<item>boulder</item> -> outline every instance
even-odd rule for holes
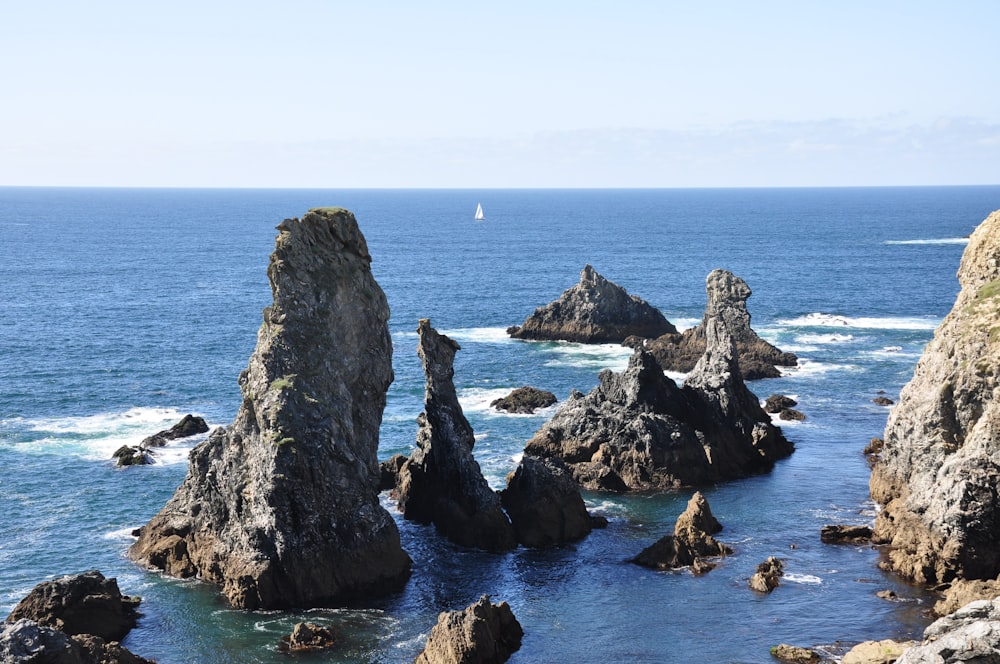
[[[785,408],[779,414],[779,419],[785,421],[802,421],[806,419],[806,416],[800,411],[789,408]]]
[[[0,661],[4,664],[156,664],[134,654],[116,642],[107,642],[99,637],[88,634],[70,636],[50,626],[40,624],[35,621],[24,618],[0,625]]]
[[[831,544],[865,544],[871,541],[872,534],[872,530],[869,526],[847,525],[824,525],[821,530],[821,542]]]
[[[707,344],[707,322],[713,318],[719,318],[725,321],[735,344],[740,372],[745,380],[777,377],[781,375],[778,366],[797,366],[797,357],[792,353],[782,351],[760,338],[750,325],[751,317],[745,303],[752,293],[744,280],[725,270],[715,269],[707,276],[706,285],[708,300],[702,323],[681,333],[675,331],[664,334],[656,338],[643,339],[641,334],[626,341],[625,345],[644,348],[653,354],[665,370],[686,373],[693,369],[704,352]]]
[[[715,318],[708,320],[708,345],[701,360],[680,388],[665,374],[653,356],[639,348],[633,355],[625,372],[602,371],[599,384],[586,396],[575,391],[551,419],[540,428],[526,446],[525,453],[537,456],[562,458],[582,487],[593,490],[663,490],[686,486],[700,486],[770,471],[775,461],[789,455],[794,449],[762,409],[758,400],[745,386],[737,367],[731,338],[722,319]]]
[[[399,590],[410,574],[411,559],[402,549],[394,519],[379,503],[378,437],[387,390],[393,378],[388,303],[371,272],[368,248],[352,213],[338,208],[320,208],[281,223],[268,269],[274,303],[265,309],[255,349],[239,379],[243,399],[233,424],[216,430],[191,452],[187,477],[161,511],[142,529],[129,554],[133,560],[176,576],[195,576],[220,587],[232,606],[249,610],[338,605],[346,599]]]
[[[785,395],[773,394],[766,398],[764,405],[765,412],[773,414],[777,414],[788,408],[792,408],[799,404],[796,400]]]
[[[716,565],[703,559],[732,555],[732,549],[714,539],[712,535],[722,530],[722,525],[715,519],[705,498],[700,492],[695,492],[675,524],[673,534],[665,536],[644,550],[631,561],[637,564],[658,569],[670,569],[690,566],[695,573],[700,574],[711,570]]]
[[[758,565],[756,572],[750,577],[749,584],[751,589],[758,592],[765,593],[769,593],[775,589],[779,584],[779,579],[784,573],[784,566],[782,561],[772,556],[762,563]]]
[[[112,458],[116,460],[117,467],[124,467],[136,465],[147,465],[153,463],[152,452],[142,447],[123,445],[113,453]]]
[[[38,584],[16,606],[5,621],[10,622],[27,619],[61,631],[68,635],[90,634],[107,641],[121,641],[135,625],[138,615],[136,609],[140,602],[139,598],[122,595],[115,578],[107,579],[97,569],[80,574],[64,576]]]
[[[426,379],[424,412],[419,415],[416,448],[400,469],[397,488],[399,509],[407,519],[426,524],[433,523],[438,531],[457,544],[497,552],[513,549],[517,544],[512,525],[503,511],[499,495],[490,487],[473,455],[474,432],[461,410],[453,380],[454,355],[460,348],[459,344],[432,328],[428,319],[421,319],[418,328],[418,353],[423,364]]]
[[[863,642],[851,648],[841,660],[841,664],[891,664],[898,661],[903,652],[912,646],[914,642],[900,642],[889,639],[878,641],[869,641]]]
[[[563,293],[557,300],[535,310],[525,321],[523,325],[510,327],[507,331],[510,336],[517,339],[546,340],[561,340],[582,343],[620,343],[630,336],[653,337],[676,332],[676,328],[655,308],[637,296],[629,295],[623,288],[601,276],[588,263],[582,271],[580,282]]]
[[[142,440],[140,447],[147,448],[164,446],[167,442],[178,439],[184,438],[203,433],[208,432],[209,428],[204,419],[187,413],[179,422],[169,429],[161,431]]]
[[[336,645],[337,641],[332,630],[312,623],[300,622],[295,625],[291,634],[283,637],[277,646],[279,650],[285,652],[315,652],[330,649]]]
[[[516,389],[506,396],[495,400],[490,403],[491,407],[510,413],[523,414],[533,414],[536,410],[548,407],[557,403],[557,399],[553,393],[528,386],[524,386]]]
[[[770,652],[773,657],[783,662],[790,664],[817,664],[821,661],[821,657],[819,653],[813,650],[786,644],[781,644],[770,649]]]
[[[401,454],[396,454],[386,460],[380,463],[380,483],[379,487],[380,491],[391,491],[395,489],[397,485],[400,470],[407,460],[408,456]]]
[[[1000,661],[1000,599],[975,601],[934,622],[925,629],[922,642],[908,649],[896,660],[897,664],[950,664],[967,663],[990,664]]]
[[[415,660],[415,664],[501,664],[520,648],[523,635],[523,630],[507,603],[491,604],[489,596],[484,595],[479,601],[460,611],[441,612],[437,623],[432,629],[425,647]]]
[[[502,504],[510,519],[518,542],[527,547],[543,547],[557,545],[580,539],[591,532],[592,523],[577,485],[563,462],[553,458],[547,459],[524,455],[516,468],[506,477],[507,487],[501,493]]]
[[[878,396],[872,400],[876,405],[883,406],[890,406],[894,404],[893,400],[883,396]]]
[[[1000,574],[1000,491],[1000,398],[1000,283],[1000,210],[991,214],[971,236],[960,263],[958,277],[961,288],[954,305],[927,346],[909,383],[903,388],[897,405],[890,411],[879,461],[873,466],[870,487],[872,497],[881,507],[874,525],[874,542],[890,545],[884,567],[918,583],[934,584],[959,579],[994,579]]]

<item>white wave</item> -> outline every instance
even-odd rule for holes
[[[524,455],[523,451],[515,454],[510,457],[511,461],[513,461],[516,465],[521,463],[522,460]]]
[[[846,343],[854,340],[856,338],[851,334],[845,334],[832,333],[828,334],[804,334],[796,336],[793,340],[797,343],[808,344],[823,344]]]
[[[862,370],[862,368],[856,365],[845,364],[825,363],[815,361],[799,357],[797,366],[779,367],[782,376],[795,377],[810,377],[817,376],[832,372],[842,371],[849,372]]]
[[[676,328],[679,333],[698,325],[702,322],[702,318],[668,318],[668,319]]]
[[[557,358],[545,362],[544,366],[569,366],[599,369],[609,368],[615,371],[622,371],[628,366],[628,362],[634,351],[630,348],[615,344],[581,344],[566,342],[548,342],[553,344],[547,350],[557,355]]]
[[[829,327],[875,329],[916,330],[934,330],[941,320],[916,317],[853,317],[823,313],[811,313],[804,316],[791,319],[778,320],[780,324],[792,327]]]
[[[123,528],[108,532],[103,535],[103,539],[108,540],[123,540],[130,541],[136,539],[131,533],[138,527],[136,526]]]
[[[823,583],[822,579],[817,576],[808,574],[790,573],[785,573],[782,578],[782,580],[793,583],[819,585]]]
[[[513,341],[506,331],[506,328],[498,327],[486,327],[484,328],[462,328],[447,330],[440,330],[440,333],[460,342],[491,344],[499,344],[512,343]]]
[[[966,237],[959,237],[955,238],[918,239],[910,240],[888,240],[883,243],[887,245],[964,245],[969,243],[970,238]]]

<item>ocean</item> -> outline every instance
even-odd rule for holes
[[[928,623],[933,596],[879,570],[880,552],[870,547],[823,545],[818,535],[823,524],[872,522],[864,446],[883,431],[889,409],[872,403],[882,392],[894,401],[959,290],[955,275],[967,236],[1000,202],[1000,187],[628,190],[213,190],[0,188],[0,548],[0,611],[4,616],[36,584],[52,577],[94,569],[117,578],[123,592],[143,597],[141,622],[124,641],[133,652],[163,663],[287,662],[276,642],[302,619],[334,627],[341,643],[334,651],[301,659],[319,662],[406,662],[419,652],[440,611],[463,608],[485,594],[510,604],[526,635],[512,662],[770,662],[769,648],[780,643],[824,647],[835,653],[860,640],[917,637]],[[564,400],[573,389],[588,392],[602,369],[624,369],[630,352],[620,346],[511,341],[504,331],[576,283],[585,264],[657,307],[681,329],[699,322],[705,303],[704,279],[713,268],[726,268],[748,281],[753,326],[765,339],[800,356],[800,366],[749,386],[762,399],[773,393],[795,396],[806,421],[781,425],[798,449],[769,474],[703,488],[734,554],[705,576],[643,569],[626,561],[671,529],[692,492],[632,495],[584,493],[589,507],[611,523],[572,546],[494,554],[461,549],[439,538],[432,528],[403,522],[386,495],[415,573],[401,593],[346,607],[288,612],[243,612],[228,608],[215,587],[149,573],[126,559],[132,531],[155,515],[185,476],[188,451],[204,437],[171,443],[151,466],[117,469],[109,459],[114,450],[170,426],[190,411],[216,426],[231,423],[240,401],[237,379],[254,347],[262,309],[272,301],[265,271],[279,222],[319,206],[344,206],[355,213],[373,256],[372,270],[390,301],[395,375],[381,429],[380,459],[412,450],[423,396],[423,376],[416,350],[416,323],[421,317],[460,343],[454,377],[465,413],[476,433],[476,456],[492,486],[499,489],[525,443],[558,406],[531,416],[498,414],[488,403],[522,384],[548,389]],[[756,595],[746,583],[758,564],[771,555],[784,559],[786,575],[772,595]],[[901,601],[875,597],[890,588]],[[472,219],[481,202],[486,220]]]

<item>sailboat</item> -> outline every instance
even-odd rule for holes
[[[481,203],[477,204],[477,208],[474,217],[475,220],[484,220],[484,215]]]

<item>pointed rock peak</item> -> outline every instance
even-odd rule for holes
[[[637,349],[630,358],[627,368],[619,374],[609,370],[603,371],[600,376],[602,392],[609,401],[631,408],[646,407],[660,411],[672,410],[671,400],[680,390],[673,381],[664,374],[661,367],[653,355],[641,349]]]
[[[675,536],[691,542],[693,533],[714,534],[722,530],[722,526],[713,515],[708,503],[701,491],[695,493],[689,501],[684,512],[678,517],[674,532]]]
[[[594,269],[590,264],[586,264],[581,273],[580,285],[591,286],[607,283],[607,280]]]
[[[710,389],[716,389],[722,385],[728,383],[732,377],[739,377],[740,373],[734,341],[727,325],[720,317],[711,317],[705,321],[706,345],[704,353],[695,366],[685,381],[685,385]],[[738,380],[742,385],[742,377]]]
[[[706,310],[706,318],[728,309],[735,309],[746,314],[746,321],[749,326],[749,315],[747,311],[746,302],[752,293],[746,282],[741,278],[726,270],[715,269],[706,277],[706,288],[708,299]]]
[[[425,373],[427,394],[454,394],[455,390],[453,382],[454,371],[453,366],[456,352],[461,349],[460,345],[452,339],[440,333],[431,326],[429,319],[420,319],[418,326],[418,344],[417,353],[421,360]]]

